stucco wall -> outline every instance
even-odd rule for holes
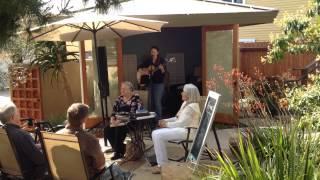
[[[50,119],[65,115],[67,109],[70,105],[66,94],[64,90],[63,81],[61,75],[58,81],[53,80],[51,84],[51,75],[52,71],[48,71],[45,75],[42,75],[41,80],[42,103],[43,109],[43,116],[45,120]],[[64,69],[66,73],[69,84],[71,88],[72,94],[75,102],[81,102],[80,78],[80,72],[79,63],[75,62],[64,63]]]

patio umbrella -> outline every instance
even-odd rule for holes
[[[98,14],[94,12],[88,12],[84,13],[78,13],[71,17],[49,24],[31,29],[33,35],[32,39],[39,41],[75,41],[88,40],[92,39],[94,44],[95,49],[94,49],[97,61],[99,60],[99,56],[97,44],[97,39],[116,38],[121,38],[125,37],[139,34],[155,32],[159,32],[161,28],[167,22],[136,18],[113,15],[102,14]],[[104,111],[108,112],[106,103],[108,94],[107,94],[109,86],[108,84],[108,80],[106,80],[105,90],[103,87],[101,73],[101,71],[106,71],[107,75],[109,69],[97,66],[98,74],[98,83],[100,94],[103,123],[106,119],[106,115]]]

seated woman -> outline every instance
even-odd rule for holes
[[[182,96],[183,103],[180,109],[175,117],[167,119],[161,120],[159,122],[160,129],[158,129],[152,132],[152,138],[154,145],[155,152],[158,165],[153,168],[152,171],[153,174],[159,174],[161,171],[161,166],[168,162],[166,147],[166,142],[173,140],[181,140],[186,139],[187,133],[186,127],[197,127],[201,115],[200,110],[199,104],[200,98],[200,94],[198,89],[195,85],[191,84],[186,84],[183,89]]]
[[[123,143],[126,137],[127,131],[127,127],[122,124],[120,120],[116,118],[116,113],[125,112],[131,113],[135,113],[136,111],[137,110],[142,109],[142,104],[140,99],[139,96],[134,94],[134,88],[131,82],[123,82],[121,85],[120,94],[122,94],[118,97],[113,106],[113,112],[111,116],[110,127],[105,128],[105,142],[107,139],[110,143],[114,152],[114,156],[110,159],[113,160],[123,158],[126,148],[125,149],[125,144]]]

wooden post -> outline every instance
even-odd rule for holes
[[[84,41],[80,41],[79,44],[80,64],[80,72],[81,90],[81,95],[82,103],[87,104],[88,104],[88,92],[87,81],[86,66],[85,49],[85,45]]]

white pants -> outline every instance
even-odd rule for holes
[[[164,164],[168,162],[168,159],[166,147],[166,143],[169,141],[178,140],[182,140],[186,139],[187,131],[185,128],[162,128],[160,129],[154,130],[152,133],[152,138],[154,145],[155,152],[158,165],[162,166]]]

